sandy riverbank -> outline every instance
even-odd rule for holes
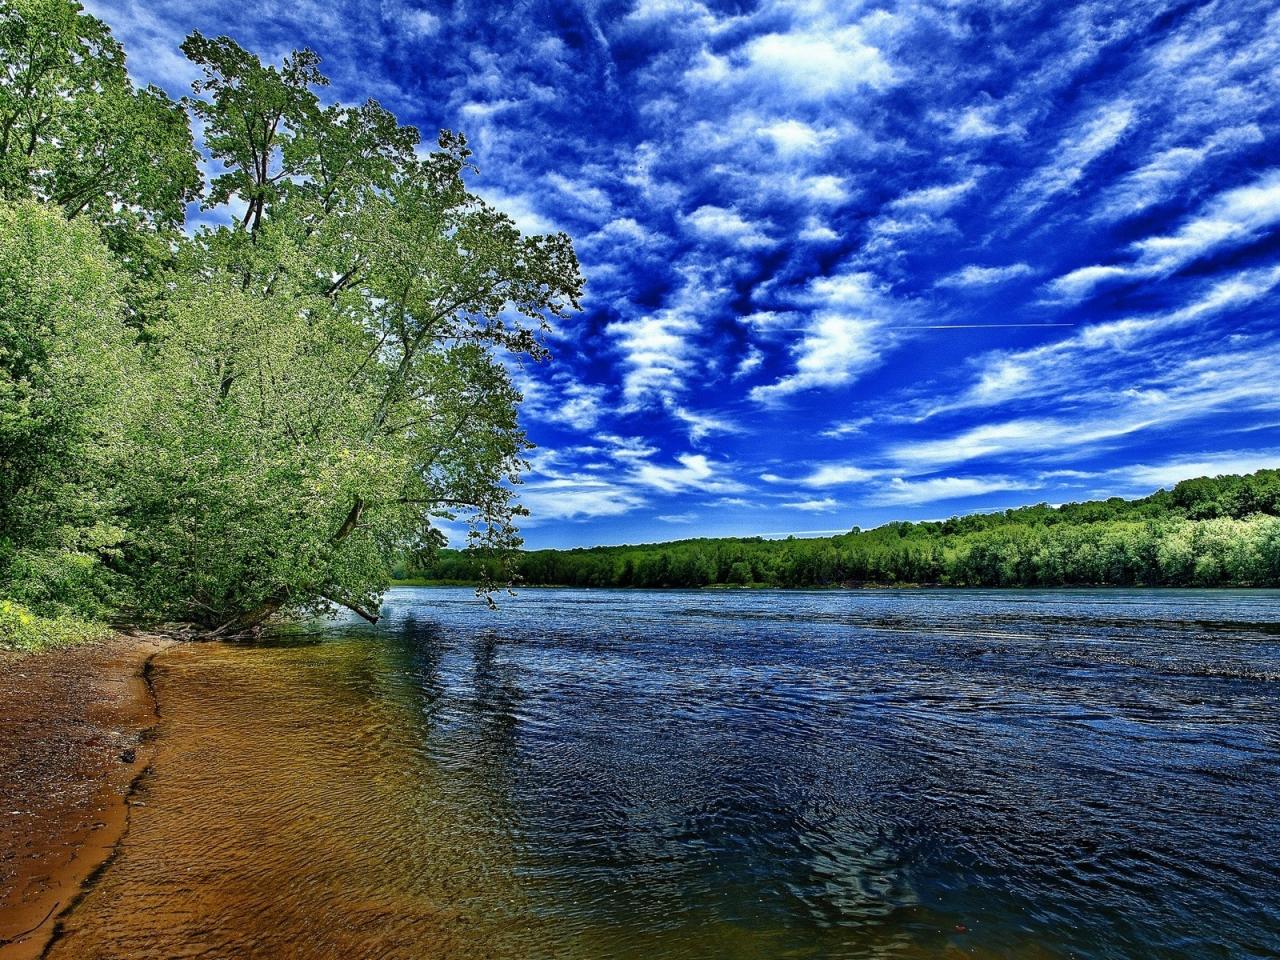
[[[31,654],[0,653],[0,960],[25,960],[39,956],[56,929],[58,918],[74,905],[86,880],[107,861],[128,824],[127,798],[132,784],[146,771],[150,756],[148,733],[157,719],[155,703],[145,674],[150,657],[173,642],[152,636],[118,635],[104,642]]]

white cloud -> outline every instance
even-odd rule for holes
[[[975,361],[981,371],[979,379],[958,402],[958,406],[986,405],[1073,389],[1081,382],[1097,382],[1107,374],[1117,354],[1127,352],[1140,343],[1196,323],[1218,313],[1239,309],[1267,296],[1280,282],[1280,266],[1243,271],[1215,282],[1198,297],[1180,308],[1090,325],[1064,340],[1027,350],[989,353]]]
[[[1263,141],[1264,137],[1257,124],[1249,123],[1217,131],[1197,147],[1178,146],[1162,150],[1104,194],[1101,203],[1091,218],[1096,220],[1113,221],[1136,215],[1152,206],[1175,196],[1178,186],[1212,157],[1227,154]]]
[[[573,201],[586,212],[596,216],[606,216],[612,207],[612,202],[608,194],[602,189],[591,184],[571,179],[559,173],[551,172],[546,175],[545,180],[559,192]]]
[[[676,404],[672,404],[669,408],[672,415],[689,427],[689,440],[695,444],[711,434],[736,434],[744,432],[742,428],[724,418],[708,414],[698,413]]]
[[[735,481],[717,478],[718,467],[701,454],[684,454],[676,457],[679,466],[663,466],[647,462],[637,464],[633,477],[636,483],[656,489],[665,493],[676,493],[693,488],[706,492],[727,493],[740,491],[744,487]]]
[[[692,522],[697,518],[696,514],[690,512],[678,514],[666,514],[658,515],[657,519],[663,522],[671,524],[687,524]]]
[[[691,0],[639,0],[625,18],[629,21],[639,23],[651,29],[656,21],[678,21],[703,31],[713,30],[717,24],[717,20],[704,3]]]
[[[764,355],[758,348],[751,346],[739,361],[732,375],[732,379],[736,381],[748,376],[763,364]]]
[[[816,216],[811,215],[805,221],[803,228],[799,234],[799,239],[812,243],[829,243],[840,239],[840,235]]]
[[[616,434],[596,434],[594,439],[606,446],[608,455],[615,460],[629,463],[649,459],[657,450],[644,437],[626,437]]]
[[[720,311],[731,291],[724,283],[715,265],[709,266],[687,259],[676,268],[680,278],[679,286],[666,305],[657,311],[609,323],[605,329],[621,354],[624,367],[623,392],[628,409],[638,409],[651,399],[669,400],[683,392],[699,352],[694,340],[708,318]]]
[[[751,39],[732,59],[740,66],[728,69],[721,79],[744,81],[758,87],[782,88],[789,96],[817,99],[862,88],[883,89],[895,82],[895,72],[878,47],[868,41],[866,29],[857,24],[829,30],[798,30],[787,33],[771,33]]]
[[[839,502],[833,498],[828,498],[802,500],[782,503],[782,507],[801,511],[818,513],[831,512],[839,506]]]
[[[996,285],[1036,272],[1028,263],[1020,262],[1001,267],[986,267],[975,265],[969,265],[944,277],[936,283],[936,286],[946,288],[982,288]]]
[[[819,467],[810,474],[799,481],[802,485],[818,488],[864,483],[876,477],[878,472],[860,466],[847,464],[828,464]]]
[[[976,186],[977,179],[974,175],[965,180],[950,185],[940,185],[917,189],[900,196],[889,204],[889,208],[898,211],[921,211],[935,214],[943,212],[958,202]]]
[[[749,249],[773,246],[775,242],[759,225],[743,218],[737,211],[712,205],[703,205],[687,216],[686,221],[696,234],[706,239],[716,239],[728,241],[742,249]]]
[[[1109,280],[1127,277],[1133,273],[1133,269],[1128,267],[1095,265],[1076,269],[1055,279],[1048,284],[1049,291],[1061,299],[1074,301],[1084,298],[1098,285]]]
[[[645,499],[626,487],[590,475],[579,475],[523,484],[518,491],[519,501],[529,509],[531,515],[524,523],[535,524],[551,520],[568,520],[621,515],[645,505]]]
[[[620,217],[610,221],[589,236],[588,241],[594,245],[633,245],[648,246],[664,240],[632,217]]]
[[[498,114],[520,105],[521,101],[513,98],[503,98],[498,100],[486,101],[471,101],[463,104],[459,109],[460,114],[469,121],[484,122]]]
[[[649,394],[669,395],[681,384],[681,374],[689,365],[687,335],[698,330],[698,324],[692,317],[676,309],[667,309],[651,316],[612,323],[605,329],[616,338],[629,369],[624,376],[624,394],[634,406]]]
[[[763,310],[739,316],[737,321],[763,335],[775,335],[782,332],[789,332],[801,329],[804,319],[802,314],[792,311]]]
[[[421,10],[406,11],[401,22],[404,31],[411,37],[420,38],[436,34],[439,30],[441,24],[439,18],[427,11]]]
[[[1018,391],[1037,393],[1073,407],[1070,420],[1067,416],[1024,417],[983,424],[951,436],[892,445],[887,453],[900,471],[928,472],[959,463],[986,458],[1078,459],[1092,448],[1113,446],[1128,436],[1158,428],[1163,430],[1229,411],[1238,416],[1280,410],[1280,394],[1275,385],[1275,370],[1280,362],[1280,343],[1242,338],[1237,348],[1219,352],[1186,352],[1143,370],[1140,378],[1126,365],[1096,369],[1067,361],[1059,371],[1047,366],[1006,377],[1015,396]]]
[[[890,456],[899,464],[921,470],[941,467],[977,459],[1050,451],[1069,452],[1088,444],[1115,439],[1140,430],[1156,422],[1158,418],[1153,415],[1146,419],[1105,420],[1096,424],[1051,418],[1024,418],[981,425],[946,438],[899,444],[890,448]]]
[[[1212,200],[1200,214],[1188,221],[1174,234],[1143,239],[1133,245],[1144,268],[1156,272],[1169,272],[1213,251],[1226,244],[1235,244],[1252,239],[1280,221],[1280,170],[1273,170],[1261,176],[1251,184],[1224,192]]]
[[[513,382],[524,397],[522,408],[525,413],[539,419],[553,420],[583,431],[592,430],[607,410],[606,400],[607,388],[602,385],[588,383],[562,371],[546,379],[537,378],[526,368],[513,364],[508,368]]]
[[[1073,189],[1089,166],[1116,146],[1138,116],[1135,105],[1127,100],[1105,105],[1089,120],[1066,135],[1052,152],[1053,158],[1032,174],[1014,195],[1012,212],[1019,221],[1031,216],[1053,197]]]
[[[845,385],[878,363],[883,351],[895,340],[889,324],[897,307],[868,272],[844,272],[810,281],[798,302],[810,308],[802,336],[790,347],[795,360],[795,371],[773,383],[754,387],[749,395],[758,402],[769,403],[804,390]]]
[[[850,198],[850,193],[845,179],[836,175],[822,174],[796,178],[790,181],[787,192],[801,196],[817,204],[832,205],[843,203]]]
[[[931,503],[937,501],[978,496],[1001,491],[1026,489],[1035,485],[1030,483],[1005,476],[985,476],[981,477],[939,477],[916,481],[908,480],[898,477],[893,478],[886,487],[872,494],[866,502],[877,505],[909,505]]]
[[[568,382],[562,386],[562,399],[555,416],[576,429],[586,431],[596,426],[604,410],[605,387],[579,382]]]
[[[1098,284],[1112,279],[1156,277],[1169,274],[1194,261],[1228,247],[1237,246],[1256,239],[1280,223],[1280,170],[1273,169],[1261,175],[1250,184],[1222,192],[1206,203],[1196,215],[1188,219],[1173,233],[1145,238],[1130,245],[1137,255],[1135,262],[1125,265],[1096,265],[1077,269],[1052,281],[1048,289],[1064,299],[1078,300],[1089,294]]]
[[[544,235],[562,232],[562,227],[541,212],[534,201],[527,196],[508,193],[494,187],[472,187],[473,191],[498,210],[510,216],[522,233],[529,235]]]
[[[768,403],[805,390],[843,385],[852,381],[856,375],[879,363],[884,339],[880,336],[882,324],[878,318],[831,310],[818,312],[810,320],[808,329],[791,350],[795,358],[796,371],[771,384],[754,387],[750,394],[755,401]]]
[[[1113,475],[1128,478],[1134,485],[1151,488],[1169,488],[1182,480],[1206,476],[1249,474],[1264,469],[1274,469],[1280,466],[1280,450],[1273,449],[1264,451],[1229,451],[1210,454],[1202,458],[1182,457],[1154,465],[1141,464],[1115,469]]]
[[[1000,106],[993,102],[988,101],[975,104],[950,113],[935,115],[935,119],[949,127],[951,137],[956,140],[978,142],[1006,136],[1021,137],[1025,132],[1022,126],[1016,123],[1003,123],[999,121]]]
[[[795,118],[775,121],[757,128],[756,133],[770,142],[778,153],[787,156],[815,152],[830,144],[837,135],[835,130],[828,128],[816,128]]]
[[[820,431],[819,436],[830,439],[836,439],[847,436],[861,433],[869,426],[875,422],[875,417],[861,417],[855,419],[836,422],[824,430]]]

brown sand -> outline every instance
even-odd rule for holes
[[[40,956],[53,932],[57,918],[73,906],[86,880],[105,864],[128,825],[127,795],[149,764],[151,748],[147,734],[156,721],[155,703],[145,673],[150,657],[172,642],[152,636],[118,635],[105,642],[33,654],[0,652],[0,960],[26,960]]]

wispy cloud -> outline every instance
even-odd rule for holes
[[[1244,271],[1219,279],[1185,305],[1157,313],[1127,317],[1086,327],[1072,336],[1047,345],[1020,351],[994,352],[975,359],[974,364],[981,372],[978,381],[960,398],[949,405],[990,405],[1030,397],[1078,391],[1082,376],[1096,384],[1106,383],[1116,372],[1121,380],[1132,380],[1131,361],[1123,354],[1144,342],[1226,312],[1239,310],[1270,294],[1280,282],[1280,266]]]
[[[704,239],[725,241],[738,248],[746,250],[772,246],[775,242],[765,231],[764,226],[747,220],[734,210],[711,205],[703,205],[689,215],[687,221],[693,232]]]
[[[618,516],[645,506],[645,500],[628,488],[589,476],[558,478],[541,482],[525,483],[520,489],[520,500],[531,513],[527,522],[538,524],[550,521]]]
[[[795,302],[807,311],[802,337],[790,347],[796,363],[794,371],[770,384],[759,385],[751,390],[751,398],[768,403],[805,390],[846,384],[879,362],[883,354],[897,339],[892,323],[900,308],[869,272],[856,271],[840,273],[812,280]]]
[[[837,439],[862,433],[870,426],[876,422],[874,417],[860,417],[853,419],[834,422],[828,427],[818,432],[820,437],[831,439]]]
[[[696,444],[708,437],[717,434],[738,434],[744,432],[744,428],[722,416],[697,413],[675,404],[669,408],[672,415],[679,421],[687,425],[690,442]]]
[[[1259,451],[1234,451],[1218,452],[1203,457],[1183,456],[1155,464],[1141,464],[1118,468],[1114,473],[1140,488],[1168,488],[1183,480],[1206,476],[1214,476],[1252,473],[1264,469],[1276,469],[1280,464],[1280,449],[1273,448]]]
[[[1222,192],[1206,204],[1198,214],[1188,219],[1174,232],[1145,238],[1132,244],[1130,249],[1138,256],[1128,264],[1081,267],[1057,278],[1048,286],[1055,295],[1070,299],[1080,299],[1092,292],[1099,284],[1112,280],[1157,277],[1169,274],[1195,261],[1221,250],[1253,241],[1280,222],[1280,170],[1270,170],[1247,185]]]
[[[1215,131],[1199,145],[1170,147],[1159,152],[1149,160],[1103,193],[1101,200],[1092,216],[1094,220],[1111,221],[1134,216],[1172,197],[1180,185],[1212,159],[1265,141],[1261,130],[1254,122]]]
[[[650,462],[641,462],[636,467],[632,478],[637,484],[668,493],[675,493],[695,488],[701,492],[724,493],[736,492],[744,489],[742,484],[726,474],[725,470],[702,454],[683,454],[676,457],[676,465],[663,465]]]
[[[684,76],[693,87],[716,87],[751,91],[759,95],[794,100],[818,100],[866,88],[880,90],[893,85],[898,75],[873,38],[888,26],[885,15],[872,15],[861,22],[845,26],[804,28],[760,34],[724,56],[705,49]]]
[[[1136,107],[1131,101],[1121,100],[1106,105],[1095,111],[1076,128],[1069,130],[1052,153],[1052,157],[1029,177],[1014,195],[1009,209],[1017,222],[1025,221],[1056,196],[1073,189],[1083,178],[1088,168],[1116,146],[1137,119]]]
[[[908,505],[925,504],[954,499],[978,497],[997,492],[1029,489],[1033,484],[1007,476],[958,477],[946,476],[919,480],[904,479],[899,477],[892,478],[886,486],[870,495],[869,502],[880,505]]]
[[[863,483],[877,476],[877,472],[858,465],[848,464],[826,464],[818,467],[799,481],[803,485],[811,487],[829,487]]]
[[[840,506],[839,501],[831,497],[827,497],[819,499],[808,499],[797,501],[785,502],[780,505],[787,509],[815,513],[826,513],[834,511]]]
[[[941,287],[962,289],[983,288],[998,285],[1014,279],[1034,274],[1036,270],[1028,264],[1019,262],[1005,266],[986,267],[977,265],[968,265],[958,271],[948,274],[937,281],[936,286]]]

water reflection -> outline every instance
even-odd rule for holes
[[[1116,592],[730,594],[527,591],[490,617],[467,591],[396,590],[378,629],[340,622],[254,648],[203,647],[174,650],[159,665],[163,744],[122,854],[72,918],[53,956],[632,957],[1266,957],[1280,949],[1274,862],[1280,862],[1276,787],[1280,780],[1280,599],[1274,593]]]

